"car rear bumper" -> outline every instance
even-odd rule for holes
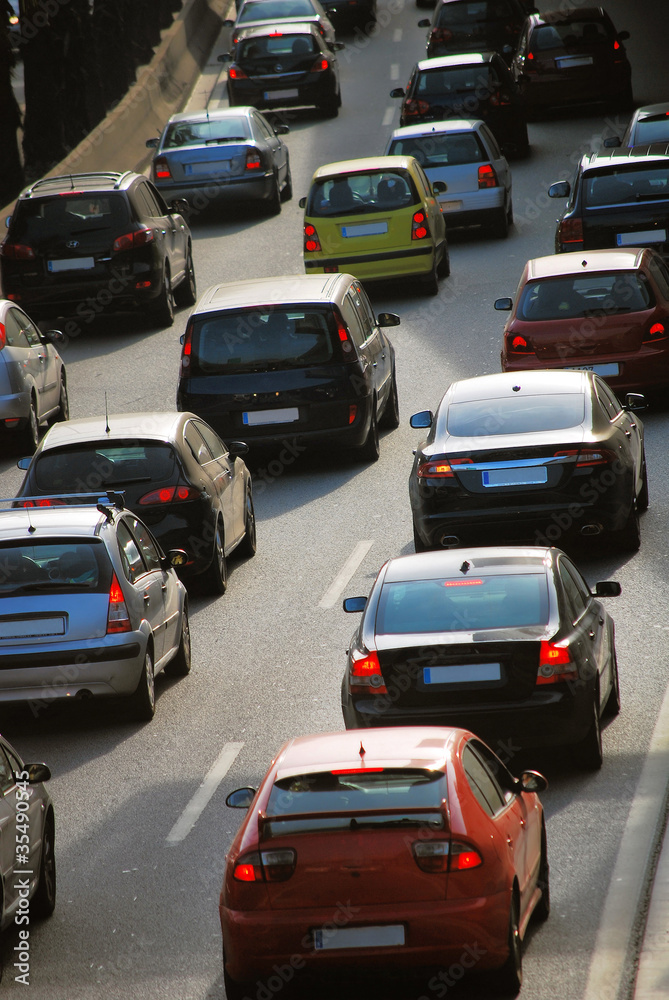
[[[596,360],[591,357],[573,357],[568,365],[555,359],[551,359],[545,363],[540,362],[535,355],[527,355],[522,361],[510,360],[502,353],[502,370],[510,372],[517,371],[580,368],[593,371],[601,376],[621,398],[627,392],[669,386],[669,340],[663,350],[654,349],[644,350],[644,354],[630,355],[597,355]],[[603,366],[609,366],[613,364],[618,365],[618,374],[608,374]]]
[[[465,965],[462,955],[469,955],[468,968],[489,969],[503,965],[507,951],[510,891],[472,899],[372,906],[357,906],[345,900],[329,907],[307,909],[252,911],[234,911],[220,905],[220,913],[226,969],[231,978],[240,983],[255,983],[260,979],[276,976],[287,966],[296,985],[301,977],[323,975],[348,965],[371,972],[447,965],[458,962]],[[324,939],[336,940],[337,929],[398,924],[405,928],[405,945],[389,947],[313,949],[313,930],[322,929]]]
[[[233,87],[227,85],[236,105],[251,105],[258,108],[316,106],[332,101],[338,89],[337,78],[330,72],[326,72],[316,81],[292,84],[288,81],[281,81],[275,84],[270,83],[256,84],[237,84]],[[293,96],[285,96],[290,91],[295,92]]]
[[[0,424],[6,420],[14,420],[27,417],[30,406],[30,392],[25,390],[14,394],[0,396]]]
[[[406,277],[429,274],[434,267],[435,246],[431,243],[424,246],[403,248],[364,254],[358,253],[342,254],[335,257],[317,256],[305,256],[304,260],[305,272],[309,274],[334,272],[338,271],[350,273],[360,279],[377,279],[381,280],[396,277]]]
[[[253,177],[242,176],[220,178],[212,177],[194,184],[178,183],[167,185],[156,184],[157,188],[168,203],[183,197],[188,201],[192,215],[201,212],[212,203],[224,201],[257,201],[269,199],[273,195],[275,181],[273,171]]]

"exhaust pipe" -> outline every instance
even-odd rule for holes
[[[580,530],[581,535],[588,536],[594,536],[598,535],[602,533],[603,529],[602,525],[597,523],[593,523],[591,524],[587,524],[582,526]]]
[[[460,544],[459,536],[443,534],[439,540],[439,544],[444,548],[451,548],[458,547]]]

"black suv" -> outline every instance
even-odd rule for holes
[[[555,243],[556,252],[589,250],[633,246],[648,246],[658,251],[665,259],[669,259],[669,144],[664,142],[588,154],[581,159],[573,182],[561,181],[550,186],[548,193],[551,198],[569,198],[557,224]]]
[[[146,311],[157,325],[168,326],[173,322],[175,301],[182,306],[193,305],[197,298],[189,227],[180,213],[188,210],[188,203],[181,198],[168,208],[160,194],[143,175],[130,171],[84,173],[52,177],[37,181],[21,193],[8,223],[8,233],[0,248],[0,272],[5,295],[39,319],[71,315],[89,323],[100,313],[135,310]]]
[[[418,26],[430,28],[427,43],[427,56],[431,58],[440,55],[486,50],[492,50],[502,53],[509,64],[526,16],[536,11],[535,5],[525,0],[438,0],[432,20],[424,19],[418,22]]]

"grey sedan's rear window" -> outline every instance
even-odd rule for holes
[[[375,629],[377,634],[402,634],[469,631],[506,628],[519,628],[547,624],[549,605],[546,575],[542,573],[487,577],[472,576],[465,579],[421,580],[391,583],[383,586],[378,606]]]
[[[99,592],[107,592],[110,582],[110,562],[104,545],[96,540],[60,539],[0,546],[0,595],[5,596],[19,592],[32,592],[36,593],[67,590]],[[3,623],[0,617],[0,637],[3,637]]]
[[[480,437],[548,431],[577,426],[583,421],[585,414],[585,399],[581,393],[547,393],[543,395],[524,395],[485,400],[473,400],[451,404],[448,409],[446,425],[449,434],[458,437]]]
[[[387,155],[412,155],[426,168],[460,165],[486,161],[488,157],[481,141],[475,132],[447,133],[446,134],[434,133],[425,135],[404,137],[394,140]]]
[[[174,480],[179,472],[173,448],[168,444],[130,440],[109,442],[103,441],[77,447],[43,452],[38,459],[34,470],[36,486],[41,493],[49,492],[58,493],[93,492],[99,489],[134,483],[149,482],[159,484]]]

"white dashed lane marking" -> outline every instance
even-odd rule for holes
[[[334,606],[352,577],[372,546],[373,540],[359,541],[319,603],[319,608],[330,609]]]

